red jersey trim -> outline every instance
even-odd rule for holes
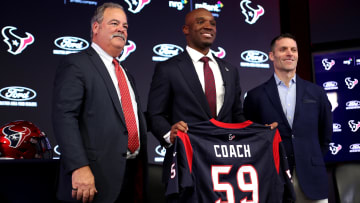
[[[189,140],[188,134],[180,131],[177,132],[177,137],[181,139],[184,145],[187,159],[189,167],[190,173],[192,173],[192,165],[193,153],[193,149],[191,145],[190,138]]]
[[[278,129],[276,129],[276,131],[273,141],[273,155],[276,169],[278,174],[279,174],[280,162],[279,145],[280,142],[282,141]]]
[[[252,124],[253,122],[249,120],[246,121],[241,123],[225,123],[218,121],[213,118],[209,120],[211,121],[210,122],[216,126],[223,128],[234,129],[244,128]]]

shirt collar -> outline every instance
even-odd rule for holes
[[[275,74],[277,73],[274,73],[274,77],[277,85],[285,84],[284,83],[284,82],[280,80],[280,78]],[[290,84],[295,84],[296,82],[296,73],[293,78],[290,80]]]
[[[199,62],[202,57],[204,57],[204,55],[198,51],[188,46],[186,46],[186,49],[190,56],[193,62]],[[214,57],[211,53],[211,50],[209,50],[209,52],[205,55],[210,58],[211,61],[215,62],[215,58]]]
[[[113,57],[107,53],[98,45],[94,42],[92,42],[91,47],[99,54],[103,61],[105,60],[108,64],[109,62],[112,63],[113,59]]]

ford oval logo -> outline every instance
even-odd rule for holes
[[[323,87],[326,88],[337,87],[338,85],[336,81],[329,81],[324,83],[323,82]]]
[[[166,148],[161,146],[162,145],[158,145],[155,150],[156,153],[161,156],[165,156],[166,152]]]
[[[263,52],[255,50],[248,50],[241,53],[241,58],[245,61],[252,63],[262,63],[267,61],[268,59],[268,55]]]
[[[171,57],[177,55],[182,52],[183,52],[183,49],[179,46],[171,44],[161,44],[154,46],[153,51],[158,55],[165,57]]]
[[[56,145],[53,150],[54,150],[55,154],[60,156],[61,154],[59,149],[59,145]]]
[[[335,123],[333,123],[333,128],[336,129],[341,129],[341,124]]]
[[[56,39],[54,42],[54,44],[58,47],[62,49],[69,50],[73,50],[78,51],[83,50],[89,47],[89,43],[85,40],[81,38],[68,36],[64,36],[66,37],[61,37]]]
[[[354,100],[346,102],[346,106],[351,106],[356,107],[360,106],[360,101],[357,100]]]
[[[29,88],[17,86],[13,86],[9,87],[6,87],[1,89],[0,92],[0,96],[5,99],[15,101],[25,101],[30,100],[36,97],[36,92],[33,90]]]
[[[356,150],[354,149],[360,150],[360,144],[357,143],[355,144],[350,145],[350,149]]]

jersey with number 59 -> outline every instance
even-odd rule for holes
[[[295,199],[286,157],[278,130],[272,130],[268,127],[248,121],[234,124],[224,123],[211,119],[213,120],[192,124],[188,124],[189,128],[187,133],[178,132],[178,135],[174,145],[173,161],[171,167],[171,175],[167,184],[166,193],[168,202],[192,202],[219,203],[223,202],[232,203],[253,203],[262,202],[266,203],[271,202],[278,203],[283,201],[283,197],[285,192],[285,200],[293,200]]]

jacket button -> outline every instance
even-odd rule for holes
[[[295,137],[292,133],[292,139],[296,138]]]

